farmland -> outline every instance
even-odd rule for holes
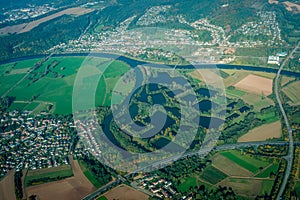
[[[128,200],[144,200],[148,199],[148,195],[145,194],[130,187],[122,184],[122,185],[119,186],[105,193],[104,193],[103,197],[104,196],[109,200],[117,199]]]
[[[235,87],[245,91],[253,92],[259,94],[263,94],[267,96],[271,94],[272,92],[272,79],[270,79],[254,75],[251,74],[249,75],[234,85]]]
[[[259,160],[252,157],[249,156],[251,155],[243,155],[237,151],[233,150],[231,151],[224,151],[220,153],[222,155],[232,161],[236,163],[242,167],[248,170],[253,173],[257,173],[260,169],[261,167],[263,168],[267,166],[268,164],[268,162]]]
[[[100,58],[91,58],[85,62],[85,57],[54,57],[45,62],[42,66],[30,73],[28,77],[26,78],[7,95],[11,96],[15,96],[18,103],[14,103],[10,109],[28,110],[32,110],[36,109],[35,113],[42,110],[48,111],[47,110],[55,114],[68,114],[72,112],[72,100],[73,84],[76,77],[76,73],[83,62],[86,65],[96,65],[100,70],[105,68],[108,59]],[[119,61],[113,61],[103,75],[106,78],[101,78],[98,84],[96,105],[109,105],[111,96],[105,94],[110,92],[118,80],[118,77],[124,73],[129,69],[129,66]],[[6,64],[0,67],[2,74],[0,74],[3,87],[0,88],[0,93],[3,94],[26,74],[14,74],[8,75],[16,69],[27,69],[35,64],[39,60],[37,59],[22,61],[16,63]]]
[[[252,172],[242,167],[236,163],[225,157],[220,154],[216,154],[212,159],[213,166],[221,170],[227,174],[231,176],[243,176],[247,177],[248,176],[252,176],[253,174]]]
[[[92,9],[88,9],[77,7],[73,8],[69,8],[46,17],[33,21],[29,23],[20,24],[12,26],[5,27],[0,29],[0,34],[6,35],[7,34],[16,33],[18,34],[27,32],[38,26],[43,23],[59,17],[63,15],[75,15],[79,16],[93,11]]]
[[[283,89],[283,91],[288,97],[291,101],[291,104],[294,105],[299,105],[300,103],[300,97],[299,93],[300,89],[300,81],[296,81],[286,85]]]
[[[219,182],[227,177],[227,175],[222,172],[214,167],[212,166],[208,166],[201,175],[200,177],[207,182],[212,183],[210,184],[215,184]]]
[[[280,138],[281,136],[281,125],[280,121],[279,121],[268,124],[265,124],[261,126],[255,128],[251,130],[247,133],[239,138],[238,141],[239,142],[247,142],[260,141],[264,141],[268,139],[276,138]]]
[[[29,196],[33,194],[36,195],[38,199],[50,200],[55,199],[59,199],[63,196],[65,200],[77,200],[81,199],[86,195],[93,191],[95,189],[93,186],[84,175],[82,172],[78,163],[76,160],[71,159],[71,163],[72,169],[74,176],[63,180],[51,182],[39,185],[28,187],[26,188],[27,192],[27,196]]]
[[[273,164],[266,168],[260,173],[257,175],[256,176],[256,177],[261,178],[266,178],[270,177],[271,173],[276,174],[278,169],[279,169],[279,163],[277,162]]]
[[[55,180],[57,180],[73,176],[73,173],[70,165],[64,165],[62,166],[61,166],[50,168],[41,169],[33,170],[28,171],[28,172],[25,179],[25,185],[28,186],[32,185],[36,185]]]
[[[197,178],[195,177],[190,177],[183,181],[179,186],[178,189],[180,192],[184,192],[189,191],[190,187],[193,187],[197,186]]]
[[[15,200],[16,198],[15,193],[15,189],[14,176],[15,170],[11,170],[5,178],[0,181],[0,199],[5,200]]]
[[[219,184],[219,185],[223,186],[232,187],[234,191],[236,191],[239,195],[250,198],[254,198],[258,195],[260,194],[264,194],[264,192],[268,192],[269,194],[270,190],[269,185],[265,186],[263,186],[267,183],[263,183],[264,181],[256,179],[240,178],[229,178]]]

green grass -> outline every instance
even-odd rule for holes
[[[265,124],[266,123],[268,124],[279,120],[278,116],[276,116],[274,112],[269,112],[271,113],[263,114],[258,114],[258,115],[257,117],[262,120],[265,120]]]
[[[177,189],[179,190],[177,191],[184,192],[189,191],[191,187],[193,187],[197,186],[197,181],[196,177],[189,177],[180,184]]]
[[[97,106],[110,105],[111,94],[110,93],[121,76],[130,69],[130,66],[120,61],[114,61],[107,66],[107,58],[102,58],[94,57],[86,59],[83,57],[53,57],[47,61],[38,69],[36,75],[33,76],[39,79],[35,82],[33,82],[28,78],[34,75],[32,73],[7,95],[14,96],[19,101],[30,101],[33,97],[40,102],[44,102],[43,107],[33,104],[29,105],[28,109],[40,108],[35,110],[36,111],[46,109],[50,103],[54,105],[53,114],[68,114],[72,113],[72,104],[73,86],[76,76],[78,70],[84,62],[84,66],[94,66],[100,71],[107,67],[103,77],[98,81],[98,86],[96,93],[95,105]],[[1,85],[0,94],[4,93],[22,78],[25,74],[20,74],[8,75],[4,72],[8,70],[15,64],[5,64],[2,71],[4,73],[1,77],[1,69],[0,74]],[[87,81],[92,78],[93,73],[89,72],[90,74],[85,78],[81,95],[85,97],[84,91],[85,91],[84,87],[88,87],[92,84],[97,84],[97,82]],[[22,61],[15,66],[27,68],[37,62],[38,60],[34,59],[32,60]],[[42,77],[41,76],[49,64],[50,71],[46,76]],[[59,74],[58,78],[54,78],[55,73]]]
[[[275,174],[276,174],[279,167],[279,163],[276,163],[270,166],[262,172],[257,175],[256,176],[256,177],[261,178],[266,178],[270,177],[270,173],[273,172]]]
[[[80,164],[81,170],[82,170],[84,174],[88,179],[94,186],[94,187],[98,188],[102,186],[102,184],[98,182],[96,178],[95,177],[94,173],[87,168],[87,164],[83,161],[82,160],[78,160],[79,166]]]
[[[300,182],[297,182],[294,189],[297,195],[297,197],[300,197]]]
[[[24,109],[25,110],[32,111],[39,106],[39,103],[37,102],[32,102],[28,104]]]
[[[254,173],[256,173],[258,172],[260,167],[265,167],[269,164],[268,162],[259,160],[249,156],[250,155],[241,155],[241,153],[237,151],[233,150],[231,151],[227,151],[221,152],[221,155],[225,156],[227,158],[236,163],[242,167]]]
[[[234,97],[240,97],[246,94],[246,92],[236,89],[226,89],[226,94]]]
[[[105,196],[101,196],[96,199],[97,200],[108,200]]]
[[[215,184],[219,182],[227,177],[227,175],[212,166],[208,166],[201,175],[200,177],[204,180],[212,184]]]
[[[23,111],[26,106],[27,108],[28,103],[14,103],[16,102],[12,103],[8,109],[10,111],[16,110]]]
[[[64,179],[63,178],[74,176],[73,175],[72,169],[70,165],[64,165],[62,166],[61,166],[53,168],[49,168],[34,170],[28,171],[28,172],[25,179],[25,185],[27,186],[40,184],[52,181]]]
[[[263,180],[262,183],[261,192],[260,190],[261,195],[267,194],[270,195],[272,188],[274,184],[274,181],[272,180]]]

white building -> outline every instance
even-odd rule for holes
[[[268,64],[273,64],[280,65],[279,60],[279,56],[269,56],[268,59]]]

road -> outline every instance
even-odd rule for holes
[[[284,118],[284,121],[286,125],[288,133],[289,141],[289,148],[287,156],[285,158],[287,161],[287,165],[282,183],[276,199],[279,200],[281,199],[287,184],[289,178],[291,173],[293,160],[294,154],[294,145],[292,129],[291,128],[285,111],[282,105],[282,104],[279,93],[279,79],[281,72],[289,59],[291,59],[294,53],[296,52],[300,45],[300,41],[297,45],[290,53],[283,62],[280,67],[277,73],[275,80],[275,89],[276,99],[280,108],[282,114]]]
[[[262,141],[264,142],[250,142],[231,144],[227,144],[218,146],[213,149],[216,151],[220,151],[239,148],[244,147],[254,146],[267,145],[289,145],[289,143],[287,142],[282,141],[274,142]],[[137,173],[146,169],[147,168],[144,168],[131,172],[122,177],[123,176],[118,176],[118,178],[114,181],[102,187],[90,194],[83,198],[85,200],[92,200],[110,188],[115,184],[115,185],[119,182],[126,182],[128,177],[133,173]],[[155,163],[154,163],[146,167],[153,168],[160,166],[158,165],[167,164],[178,160],[178,157],[182,158],[189,157],[195,155],[206,155],[207,151],[211,149],[209,148],[205,149],[202,149],[198,151],[196,151],[188,152],[181,156],[174,156]],[[136,184],[132,184],[133,187],[141,191],[138,187]],[[296,145],[300,145],[300,142],[293,144]],[[149,193],[145,193],[148,194],[149,196]]]

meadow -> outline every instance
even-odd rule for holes
[[[256,173],[260,171],[260,167],[261,168],[267,167],[268,163],[267,161],[262,161],[254,158],[249,155],[244,155],[239,152],[240,151],[233,150],[229,150],[231,151],[224,151],[220,153],[222,155],[232,161],[236,163],[242,167],[248,170],[253,173]]]
[[[212,184],[216,184],[227,177],[227,175],[222,172],[214,167],[212,166],[208,166],[208,168],[207,166],[203,172],[200,177],[204,180]]]
[[[10,110],[16,109],[23,110],[31,110],[36,112],[45,111],[51,107],[50,112],[54,114],[68,114],[72,113],[72,103],[73,85],[78,71],[82,64],[95,66],[99,69],[99,73],[103,73],[103,77],[99,80],[96,95],[95,105],[97,106],[110,105],[111,94],[110,94],[116,83],[123,74],[131,68],[128,65],[120,61],[115,61],[110,64],[108,59],[104,58],[93,57],[88,59],[79,56],[77,57],[53,57],[46,61],[37,69],[33,71],[19,84],[11,91],[9,92],[8,96],[15,96],[18,103],[12,104]],[[2,65],[0,68],[1,87],[0,94],[3,94],[25,76],[26,71],[34,66],[40,59],[33,59]],[[103,72],[100,70],[104,70],[108,63],[109,64],[108,68]],[[16,68],[20,73],[16,73]]]
[[[73,176],[72,168],[71,165],[65,165],[56,167],[41,169],[33,170],[29,170],[26,175],[25,180],[25,186],[28,187],[26,186],[36,185],[48,182],[51,180],[60,180],[60,179]]]

